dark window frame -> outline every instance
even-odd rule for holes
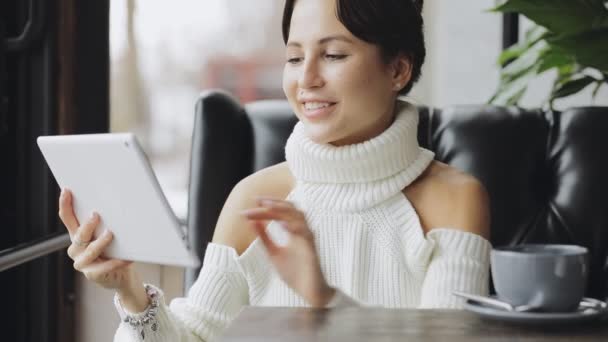
[[[0,158],[3,162],[0,168],[0,226],[0,258],[19,264],[30,258],[19,259],[27,253],[45,254],[51,250],[61,250],[0,272],[0,282],[7,309],[0,316],[3,326],[3,339],[14,341],[74,341],[74,272],[63,248],[69,243],[57,216],[57,200],[59,190],[36,145],[36,137],[40,135],[108,132],[109,126],[109,1],[49,0],[9,0],[2,2],[0,13]]]
[[[502,15],[502,47],[503,51],[513,45],[519,42],[519,13],[506,13]]]

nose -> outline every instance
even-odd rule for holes
[[[320,68],[318,61],[314,58],[310,58],[303,63],[298,83],[299,88],[304,89],[318,88],[324,86],[324,80],[321,73]]]

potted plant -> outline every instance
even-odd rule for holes
[[[558,73],[545,104],[552,108],[554,100],[574,94],[589,86],[594,87],[593,98],[597,95],[599,88],[608,83],[608,0],[507,0],[490,10],[495,12],[510,13],[518,13],[530,19],[535,25],[526,31],[524,40],[503,51],[498,60],[501,69],[499,86],[489,102],[501,105],[517,105],[527,90],[529,82],[540,74],[553,70]]]

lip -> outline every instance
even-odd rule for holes
[[[329,116],[335,109],[337,103],[331,101],[316,99],[309,99],[301,101],[302,112],[305,117],[310,120],[317,120],[325,118]],[[305,106],[306,102],[312,102],[329,103],[329,106],[312,110],[307,110]]]

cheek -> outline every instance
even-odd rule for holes
[[[365,72],[361,72],[362,68],[356,71],[345,71],[335,75],[336,84],[343,100],[349,100],[344,102],[349,111],[360,109],[365,111],[369,111],[369,106],[374,106],[373,102],[381,92],[382,83],[378,78]]]
[[[294,72],[285,67],[283,72],[282,87],[285,95],[289,101],[295,100],[296,93],[297,89],[297,80]]]
[[[364,92],[369,94],[375,90],[385,89],[386,77],[380,70],[376,70],[376,68],[370,68],[370,62],[366,63],[354,63],[347,68],[341,69],[333,75],[334,79],[340,84],[344,91],[349,92]]]

